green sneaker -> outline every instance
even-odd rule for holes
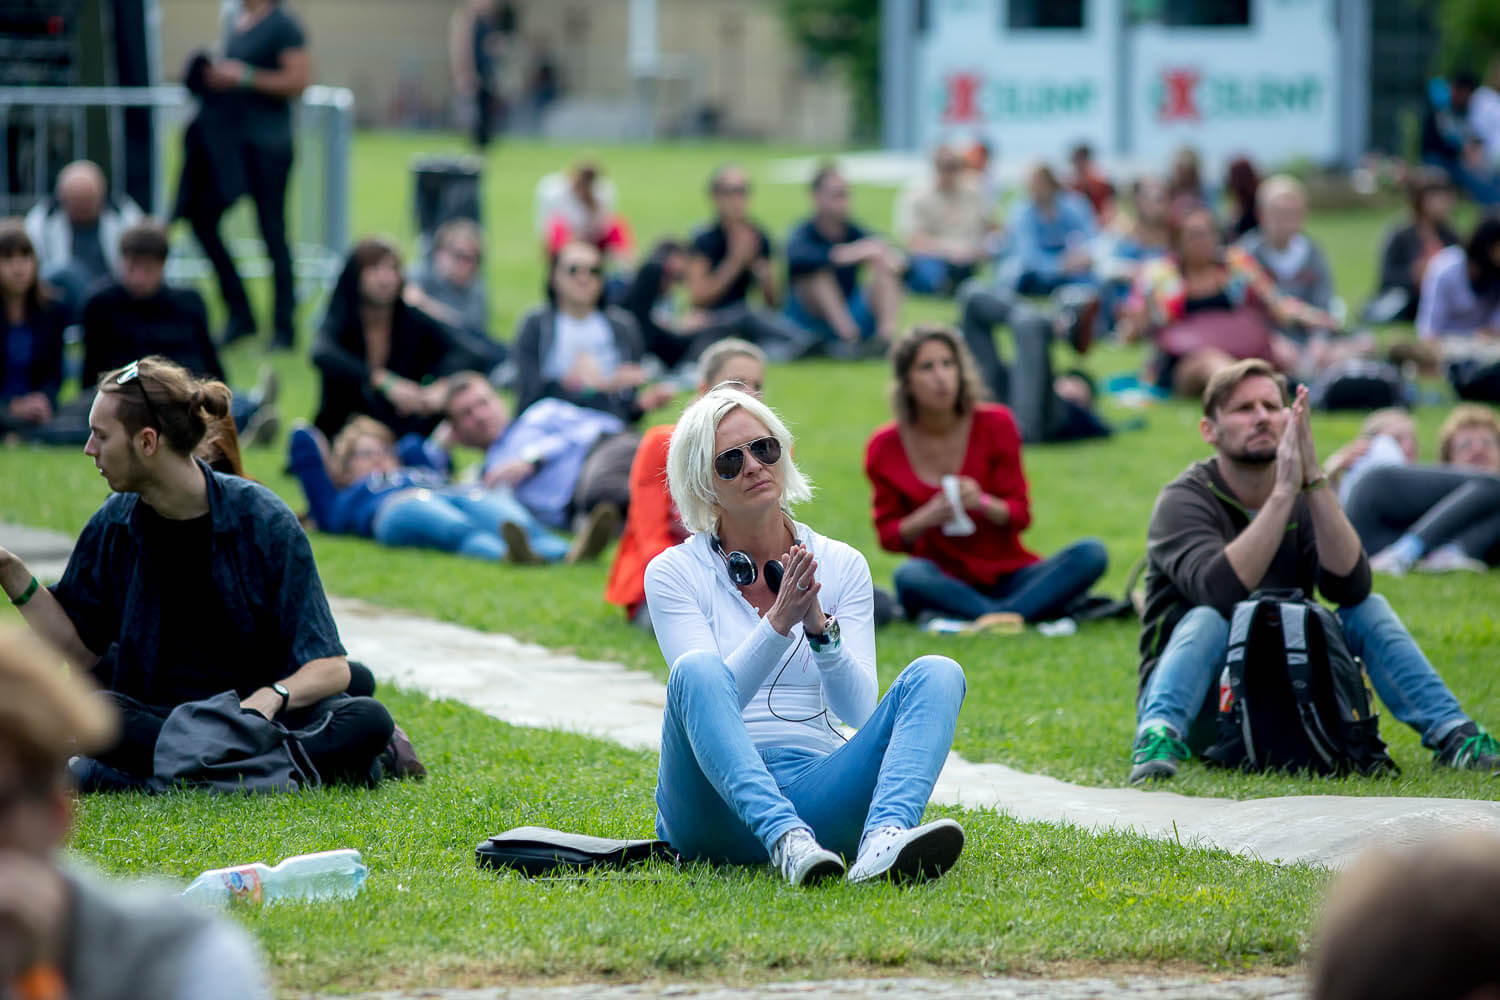
[[[1488,771],[1494,774],[1500,770],[1500,743],[1485,729],[1472,722],[1466,722],[1444,738],[1442,746],[1434,753],[1435,764],[1468,770]]]
[[[1179,761],[1187,761],[1190,757],[1190,751],[1171,728],[1163,725],[1149,727],[1139,735],[1134,745],[1132,755],[1132,768],[1129,775],[1129,783],[1135,784],[1152,779],[1165,779],[1173,777],[1177,773]]]

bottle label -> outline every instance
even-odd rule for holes
[[[262,885],[259,873],[253,868],[231,870],[223,875],[224,881],[234,900],[259,904],[262,900]]]

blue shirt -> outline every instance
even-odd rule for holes
[[[484,471],[517,459],[538,463],[537,471],[515,487],[516,498],[543,522],[554,527],[563,527],[567,523],[568,511],[585,458],[600,439],[624,431],[625,423],[615,415],[548,397],[539,400],[523,411],[486,452]]]
[[[199,460],[207,485],[211,527],[210,562],[212,581],[232,632],[218,638],[242,651],[237,661],[257,664],[255,676],[224,676],[223,689],[249,690],[287,677],[312,660],[345,655],[305,534],[292,511],[270,489],[245,479],[215,473]],[[151,553],[145,548],[139,494],[121,492],[110,497],[88,522],[75,545],[61,581],[51,588],[87,648],[102,656],[93,673],[106,688],[156,706],[155,694],[173,688],[173,679],[154,677],[162,640],[161,588],[153,582]],[[203,649],[204,658],[214,658],[214,648]]]
[[[6,401],[27,395],[34,390],[29,375],[36,353],[36,332],[30,324],[24,321],[8,327],[4,347],[5,354],[4,379],[0,386],[0,401]]]
[[[1019,273],[1028,273],[1049,278],[1059,277],[1063,272],[1063,256],[1071,244],[1082,245],[1092,241],[1096,233],[1092,210],[1087,200],[1075,191],[1061,191],[1055,196],[1053,216],[1045,219],[1035,203],[1028,199],[1021,201],[1013,211],[1009,226],[1012,250],[1019,264]]]
[[[293,430],[289,440],[290,470],[299,479],[309,503],[311,517],[321,531],[372,537],[374,519],[385,499],[395,492],[414,488],[443,489],[446,485],[446,455],[442,465],[433,462],[424,448],[419,435],[408,435],[397,445],[402,466],[390,473],[373,473],[341,489],[333,483],[319,447],[311,430],[298,428]]]

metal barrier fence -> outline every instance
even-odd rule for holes
[[[196,106],[190,94],[179,85],[136,88],[100,87],[0,87],[0,135],[16,146],[0,159],[0,216],[22,215],[51,191],[46,188],[63,164],[84,157],[110,164],[112,190],[124,190],[123,111],[144,108],[152,113],[153,190],[150,204],[141,208],[163,220],[170,212],[181,150],[180,135]],[[350,162],[353,127],[353,95],[345,88],[310,86],[303,94],[296,113],[296,159],[288,193],[288,224],[297,279],[326,286],[336,278],[349,243]],[[257,234],[248,200],[244,198],[223,220],[224,235],[243,277],[267,277],[271,267]],[[169,262],[169,275],[175,280],[202,276],[211,272],[194,241],[178,241]],[[99,141],[87,121],[102,110],[107,124],[105,141],[115,156],[90,155],[90,143]]]

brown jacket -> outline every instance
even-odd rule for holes
[[[1157,496],[1148,532],[1145,604],[1142,615],[1140,682],[1143,686],[1178,622],[1191,608],[1210,605],[1228,620],[1236,603],[1250,596],[1227,559],[1225,548],[1249,525],[1253,513],[1236,499],[1219,473],[1216,458],[1194,463]],[[1294,502],[1282,544],[1256,589],[1297,587],[1311,600],[1315,588],[1324,598],[1341,606],[1357,605],[1371,594],[1371,572],[1364,552],[1348,576],[1333,575],[1319,565],[1311,516],[1305,495]]]

